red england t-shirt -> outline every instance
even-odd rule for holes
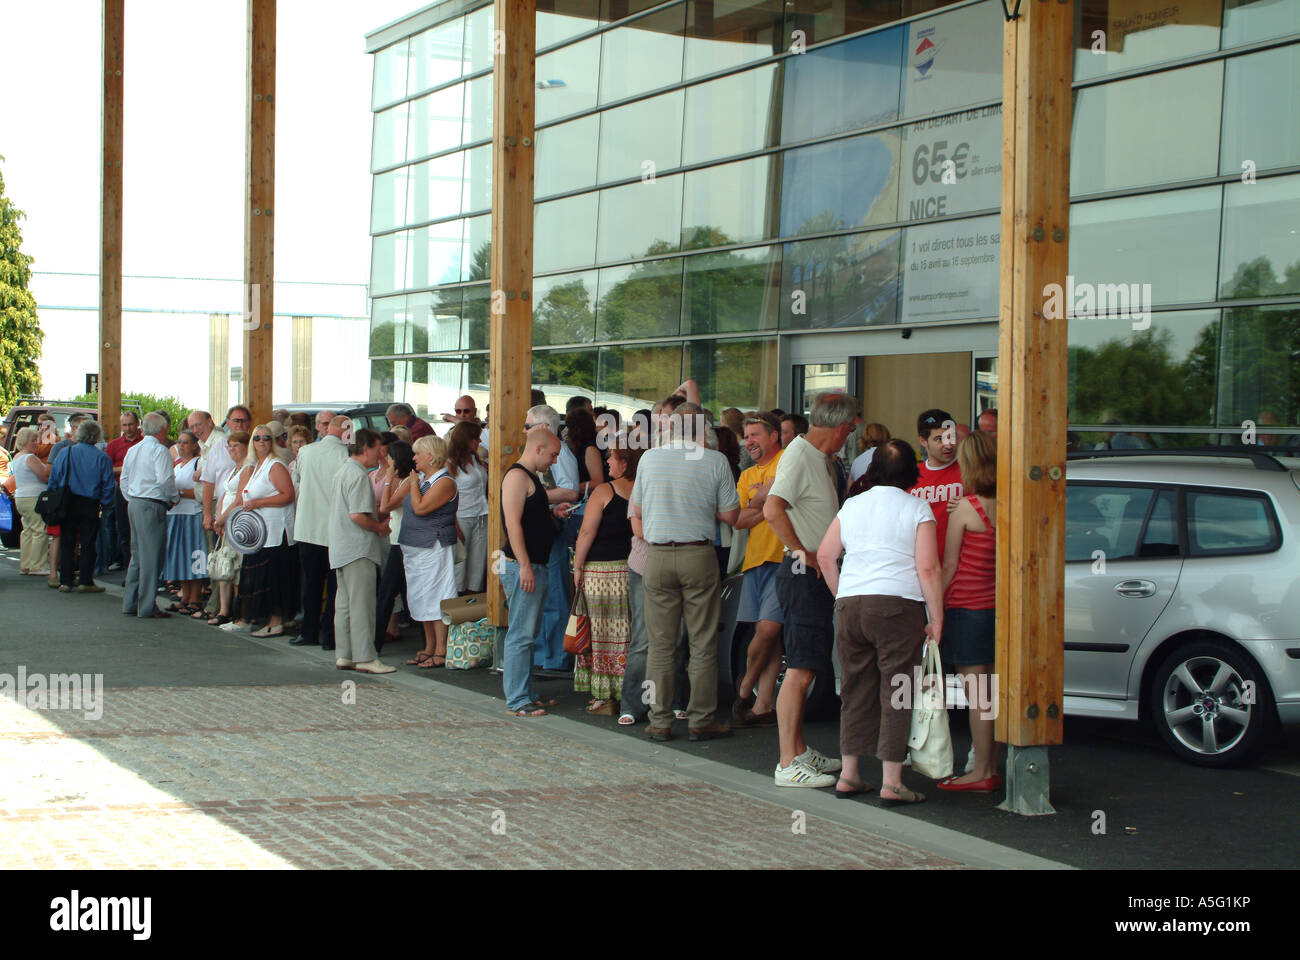
[[[923,461],[919,466],[920,476],[917,483],[907,492],[929,502],[935,518],[939,557],[943,561],[949,515],[947,508],[948,502],[962,499],[963,493],[959,464],[955,458],[949,465],[937,470],[928,467],[928,461]]]

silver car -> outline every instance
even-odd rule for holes
[[[1110,452],[1071,456],[1067,473],[1065,596],[1065,713],[1074,715],[1134,720],[1149,717],[1174,752],[1194,764],[1217,767],[1238,763],[1276,723],[1300,724],[1300,463],[1251,452],[1191,455],[1187,452]]]

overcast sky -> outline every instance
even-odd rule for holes
[[[244,0],[126,0],[124,272],[132,273],[237,278],[242,273],[246,11]],[[422,6],[417,0],[281,0],[278,7],[276,279],[367,282],[369,253],[368,233],[371,58],[364,53],[364,34]],[[98,240],[102,6],[95,0],[32,3],[28,0],[0,0],[0,29],[5,51],[0,61],[0,148],[8,195],[29,215],[23,226],[25,251],[36,257],[36,271],[96,271]]]

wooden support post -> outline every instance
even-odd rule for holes
[[[535,0],[497,0],[495,6],[492,209],[490,325],[490,470],[488,616],[493,625],[506,626],[504,599],[497,573],[505,536],[500,520],[500,490],[504,472],[520,453],[522,426],[530,403],[532,379],[532,304],[531,293],[533,236],[534,144]],[[545,564],[547,558],[530,558]]]
[[[242,374],[244,383],[243,402],[251,409],[254,426],[268,421],[272,412],[273,341],[274,205],[275,154],[276,0],[248,0],[245,251],[244,266],[245,294]]]
[[[1000,299],[996,674],[999,679],[996,739],[1009,744],[1006,808],[1023,813],[1052,813],[1047,797],[1046,745],[1062,743],[1064,590],[1067,320],[1044,318],[1044,291],[1047,283],[1065,284],[1068,260],[1073,5],[1066,0],[1024,0],[1019,18],[1006,23],[1004,49],[1003,146]],[[1017,748],[1038,749],[1027,763]]]
[[[118,435],[121,403],[121,343],[123,218],[122,201],[123,190],[124,46],[124,0],[104,0],[102,63],[104,73],[101,138],[101,248],[99,306],[99,374],[98,417],[106,440]]]

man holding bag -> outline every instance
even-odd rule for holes
[[[818,551],[818,564],[836,600],[837,627],[835,641],[841,664],[841,724],[842,770],[836,789],[837,797],[849,797],[870,789],[859,776],[859,756],[869,753],[882,761],[881,799],[889,803],[918,803],[925,796],[902,785],[901,770],[907,751],[912,709],[922,694],[914,688],[913,667],[920,662],[924,642],[938,644],[943,625],[942,574],[933,513],[926,502],[908,494],[919,476],[915,453],[907,442],[894,438],[877,448],[866,475],[869,489],[847,501],[830,526]],[[905,676],[910,695],[901,707],[893,706],[894,677]],[[842,570],[837,567],[841,553],[845,556]]]

